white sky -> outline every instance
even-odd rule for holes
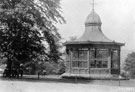
[[[95,12],[100,16],[102,23],[102,30],[105,35],[112,40],[116,40],[114,41],[119,42],[125,43],[125,46],[122,48],[125,49],[131,49],[129,50],[135,49],[135,0],[95,0],[96,5],[95,6]],[[91,4],[92,0],[61,0],[61,5],[63,13],[62,14],[65,18],[67,23],[62,25],[58,25],[59,32],[66,41],[67,39],[68,41],[69,37],[74,36],[80,37],[83,33],[85,29],[84,23],[86,19],[86,18],[91,11],[92,10],[92,6]]]

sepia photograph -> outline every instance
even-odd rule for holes
[[[135,92],[135,10],[135,0],[0,0],[0,92]]]

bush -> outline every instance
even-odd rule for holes
[[[124,68],[125,74],[123,75],[128,76],[131,78],[135,78],[135,52],[132,52],[130,55],[129,53],[125,61]]]

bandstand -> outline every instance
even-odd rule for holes
[[[73,41],[68,41],[65,43],[66,49],[66,73],[63,74],[63,76],[67,76],[68,77],[72,76],[87,77],[112,77],[112,75],[119,75],[120,73],[120,56],[121,46],[122,46],[125,44],[123,43],[116,42],[107,38],[103,33],[101,29],[102,22],[98,14],[93,9],[86,19],[85,24],[85,31],[81,37]]]

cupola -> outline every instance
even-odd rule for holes
[[[93,9],[89,15],[88,15],[86,19],[85,24],[86,28],[88,26],[101,26],[102,23],[100,18],[98,14],[97,14]]]

